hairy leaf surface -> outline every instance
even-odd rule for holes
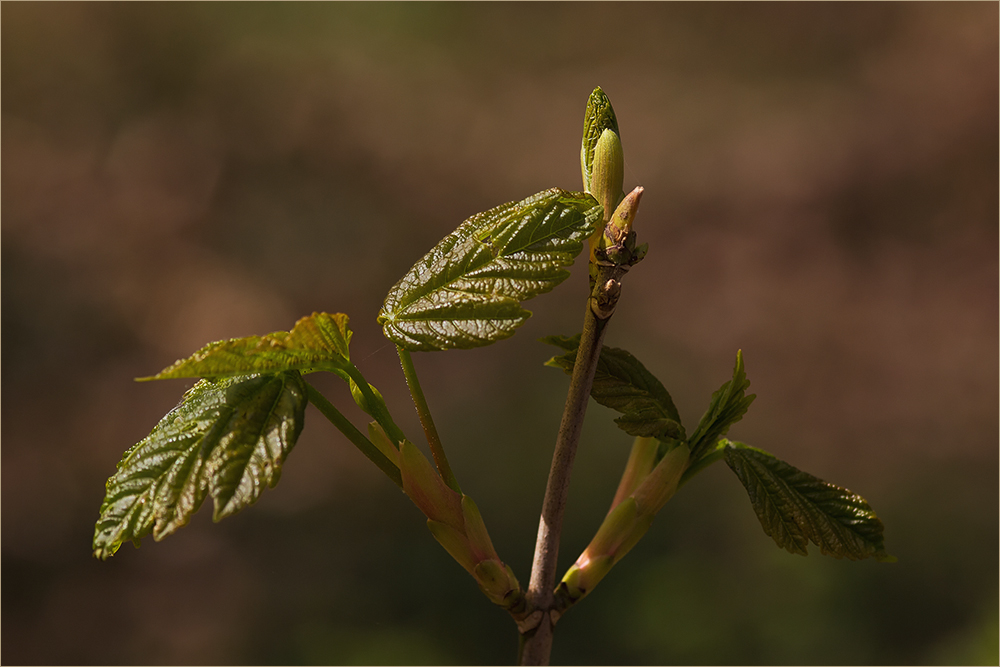
[[[727,463],[743,484],[764,530],[781,547],[792,553],[807,555],[807,546],[810,541],[820,548],[821,553],[839,558],[857,560],[873,557],[880,561],[889,562],[896,560],[886,552],[883,545],[883,525],[864,498],[846,489],[824,481],[801,471],[768,453],[737,442],[725,442],[725,456]]]
[[[157,541],[186,524],[208,495],[213,499],[216,522],[255,502],[265,487],[277,484],[282,465],[301,432],[307,397],[306,385],[297,371],[276,374],[239,376],[200,380],[146,437],[126,452],[116,472],[108,481],[93,541],[94,554],[103,559],[113,555],[122,543],[131,539],[138,547],[140,539],[151,532]]]
[[[731,426],[742,418],[756,396],[745,393],[750,384],[745,373],[742,352],[738,351],[732,379],[723,384],[720,389],[713,393],[709,408],[704,415],[689,441],[692,462],[697,462],[699,458],[713,448],[720,439],[725,436]]]
[[[255,373],[275,373],[288,370],[329,370],[348,380],[345,369],[349,362],[349,343],[352,333],[348,326],[349,318],[344,314],[314,313],[299,320],[290,332],[276,332],[263,336],[253,336],[210,343],[187,358],[179,360],[155,376],[139,379],[146,380],[193,377],[215,377]]]
[[[415,264],[389,292],[378,318],[387,338],[406,349],[428,351],[482,346],[510,336],[531,315],[519,303],[550,290],[570,275],[564,268],[571,265],[601,215],[601,208],[590,195],[551,188],[519,202],[508,203],[474,216],[464,222]]]
[[[620,133],[614,110],[609,99],[602,89],[598,87],[592,93],[588,101],[585,114],[581,153],[581,166],[585,191],[591,191],[591,181],[595,148],[604,130],[611,129],[620,137]]]
[[[669,394],[660,382],[633,355],[622,349],[602,346],[591,391],[592,399],[623,414],[614,421],[629,435],[669,439],[684,439],[685,435],[681,420]],[[554,336],[543,338],[544,342],[569,350],[566,354],[550,359],[545,365],[563,369],[567,374],[571,374],[576,360],[580,339],[578,335],[573,337]]]

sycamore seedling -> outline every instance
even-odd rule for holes
[[[883,525],[863,497],[803,472],[761,450],[724,438],[753,402],[740,351],[731,378],[713,394],[707,411],[689,435],[664,386],[631,353],[602,345],[628,270],[646,257],[647,244],[637,245],[635,225],[643,188],[623,192],[624,157],[618,123],[609,99],[599,87],[587,102],[581,151],[582,193],[553,188],[472,216],[429,251],[390,289],[378,317],[385,336],[395,344],[433,462],[397,427],[381,394],[350,359],[351,330],[345,314],[315,313],[298,321],[290,331],[211,343],[146,380],[201,378],[145,438],[126,451],[108,485],[93,538],[94,555],[107,559],[127,540],[137,545],[149,533],[158,541],[183,526],[210,496],[216,522],[254,503],[266,487],[274,485],[303,428],[307,403],[311,403],[420,508],[432,536],[472,577],[489,600],[509,612],[520,634],[518,661],[522,664],[548,664],[556,621],[583,599],[648,531],[656,514],[683,485],[707,466],[723,459],[746,489],[761,525],[780,547],[805,556],[809,542],[834,558],[894,560],[883,548]],[[551,290],[568,277],[567,268],[586,247],[589,255],[590,286],[581,334],[543,339],[562,350],[547,363],[571,376],[542,509],[534,560],[527,589],[500,558],[476,504],[461,488],[449,465],[410,353],[476,347],[508,338],[530,315],[521,302]],[[555,566],[570,474],[587,404],[591,399],[620,413],[616,424],[635,440],[611,507],[590,544],[558,582]],[[354,401],[373,420],[361,431],[305,378],[315,372],[330,372],[348,383]]]

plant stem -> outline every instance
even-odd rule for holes
[[[358,368],[352,364],[348,364],[346,371],[364,397],[369,409],[369,413],[385,430],[398,449],[398,443],[405,439],[405,436],[393,420],[384,402],[375,396],[371,387]]]
[[[519,665],[548,665],[553,640],[551,611],[553,606],[558,552],[563,518],[572,468],[607,324],[610,318],[599,319],[595,313],[593,299],[589,299],[582,334],[556,444],[542,508],[531,575],[527,595],[528,607],[544,612],[537,627],[524,635],[519,656]]]
[[[320,411],[330,421],[368,458],[374,463],[395,483],[402,488],[401,471],[364,435],[312,385],[306,382],[308,398]]]
[[[416,408],[422,427],[436,465],[445,483],[456,492],[462,493],[458,483],[448,463],[443,447],[417,376],[409,351],[397,345],[397,350],[405,378]]]

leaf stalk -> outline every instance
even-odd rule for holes
[[[396,484],[402,489],[402,480],[400,470],[329,401],[312,385],[306,382],[307,394],[310,402],[332,423],[368,458]]]
[[[410,352],[397,344],[397,350],[403,372],[435,463],[445,483],[454,491],[462,493],[461,489],[453,472],[448,462],[438,433],[417,376]]]
[[[389,413],[384,401],[377,397],[367,381],[355,365],[351,363],[344,369],[360,391],[370,411],[369,413],[385,430],[398,449],[399,443],[406,439],[401,429],[397,426]]]

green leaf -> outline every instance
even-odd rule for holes
[[[602,346],[591,391],[591,397],[600,404],[622,413],[615,421],[622,430],[631,435],[667,439],[685,439],[685,433],[678,413],[667,390],[633,355],[622,349]],[[573,337],[550,336],[541,340],[570,351],[566,354],[550,359],[545,365],[563,369],[567,374],[572,374],[580,339],[578,335]]]
[[[299,320],[290,332],[275,332],[262,337],[254,336],[210,343],[186,359],[179,360],[156,375],[139,379],[146,380],[193,377],[215,377],[257,373],[275,373],[288,370],[329,370],[348,380],[346,369],[350,365],[348,347],[352,333],[348,326],[349,318],[344,314],[314,313]]]
[[[743,484],[764,530],[781,547],[795,554],[807,555],[807,546],[810,541],[820,548],[821,553],[839,558],[858,560],[873,557],[884,563],[897,560],[885,551],[883,544],[883,525],[864,498],[846,489],[824,481],[799,470],[764,451],[736,442],[725,442],[725,456],[727,463]]]
[[[199,381],[147,436],[126,452],[116,472],[108,481],[93,541],[94,554],[103,559],[113,555],[123,542],[130,540],[138,546],[140,539],[151,532],[157,541],[186,524],[208,495],[214,502],[214,520],[218,521],[257,501],[265,486],[274,486],[279,479],[282,464],[296,442],[303,425],[307,391],[299,372],[263,375],[248,375]]]
[[[570,275],[564,268],[572,264],[601,215],[601,208],[590,195],[551,188],[519,202],[508,203],[474,216],[464,222],[415,264],[389,292],[378,318],[386,337],[407,350],[421,351],[479,347],[510,336],[531,315],[519,303],[550,290]]]
[[[598,142],[605,129],[610,129],[619,137],[621,136],[614,111],[610,100],[601,88],[597,87],[591,94],[586,107],[581,150],[581,164],[584,187],[586,191],[591,192],[591,180],[593,169],[594,152]]]
[[[694,463],[717,444],[719,440],[726,435],[730,427],[741,419],[756,396],[744,394],[750,383],[745,374],[742,353],[738,350],[732,380],[725,383],[713,394],[710,405],[690,439],[691,459]]]

